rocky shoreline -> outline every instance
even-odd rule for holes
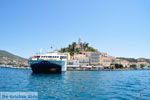
[[[0,66],[1,68],[5,68],[18,69],[32,69],[28,66],[18,66],[6,65],[2,65]]]

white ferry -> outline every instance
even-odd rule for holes
[[[39,53],[31,57],[30,58],[29,63],[32,69],[33,73],[58,73],[65,72],[67,68],[66,69],[67,56],[65,54],[57,52],[57,51],[53,52],[49,52],[45,54],[43,54]]]

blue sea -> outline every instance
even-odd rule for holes
[[[150,70],[146,70],[124,71],[69,71],[62,74],[32,74],[32,70],[16,69],[0,68],[0,92],[38,92],[38,99],[41,100],[140,100],[140,98],[144,100],[150,100]],[[140,97],[140,96],[140,92],[142,96]]]

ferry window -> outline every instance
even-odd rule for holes
[[[66,56],[60,56],[60,59],[66,59]]]
[[[63,59],[63,56],[60,56],[60,59]]]

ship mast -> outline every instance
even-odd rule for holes
[[[51,44],[50,48],[50,52],[53,52],[53,46]]]
[[[39,53],[40,55],[43,49],[41,48]]]

